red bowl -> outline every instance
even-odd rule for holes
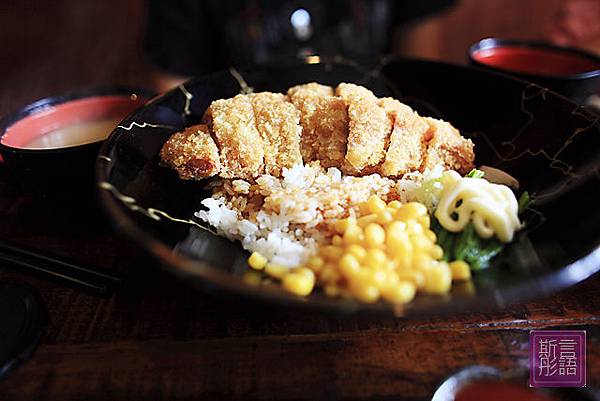
[[[60,191],[79,190],[93,185],[94,177],[94,164],[96,156],[104,138],[97,138],[93,140],[79,140],[59,144],[55,146],[44,146],[39,138],[47,138],[50,133],[84,123],[114,120],[115,125],[132,112],[145,104],[151,93],[127,88],[111,88],[90,90],[62,96],[41,99],[0,120],[0,155],[14,177],[22,187],[37,193],[54,193]],[[107,126],[106,138],[114,128]]]
[[[509,74],[533,82],[567,96],[580,103],[596,92],[600,86],[600,58],[590,53],[578,49],[553,45],[541,42],[533,42],[488,38],[482,40],[470,47],[468,55],[471,64]]]

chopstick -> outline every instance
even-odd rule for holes
[[[0,261],[6,262],[12,265],[24,268],[31,272],[40,274],[47,278],[56,280],[67,285],[91,294],[101,297],[106,298],[110,297],[123,280],[116,273],[96,270],[65,261],[31,251],[17,245],[11,244],[0,240]]]

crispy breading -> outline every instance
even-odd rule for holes
[[[406,173],[420,169],[428,138],[429,125],[415,112],[408,106],[392,98],[383,98],[378,101],[382,108],[386,110],[387,116],[390,122],[393,126],[385,159],[381,166],[381,174],[385,176],[401,176]]]
[[[205,113],[204,120],[208,122],[214,134],[220,154],[220,160],[222,166],[220,176],[224,178],[238,178],[247,179],[256,177],[264,172],[264,145],[256,126],[253,108],[249,97],[245,95],[238,95],[232,98],[213,101]]]
[[[341,98],[346,102],[359,99],[365,99],[375,101],[379,100],[373,93],[372,91],[362,86],[350,83],[341,83],[336,87],[335,94]]]
[[[368,89],[354,84],[342,83],[336,88],[336,95],[340,97],[348,107],[348,129],[347,150],[342,170],[348,174],[364,174],[374,172],[377,165],[383,160],[388,143],[391,130],[391,124],[384,109],[378,105],[376,96]]]
[[[324,167],[338,167],[342,165],[346,151],[346,146],[348,127],[347,107],[340,98],[332,96],[333,88],[314,83],[294,86],[288,90],[289,99],[300,112],[300,122],[302,126],[301,152],[304,162],[319,160]]]
[[[319,97],[328,96],[333,96],[334,92],[332,87],[320,84],[315,82],[310,83],[302,84],[291,87],[287,90],[287,95],[291,98],[298,96],[315,96]]]
[[[165,143],[160,151],[161,163],[177,171],[181,179],[190,180],[198,180],[218,174],[221,167],[219,156],[218,149],[210,134],[209,128],[205,125],[201,124],[186,128],[183,132],[173,134]]]
[[[429,134],[431,138],[427,144],[427,149],[424,156],[422,170],[426,168],[431,169],[437,165],[444,165],[446,168],[455,170],[464,175],[474,168],[474,145],[472,141],[461,136],[458,130],[449,123],[441,120],[425,117],[424,119],[429,126]]]
[[[343,163],[346,152],[346,145],[348,133],[348,117],[347,108],[343,101],[338,98],[331,96],[320,98],[316,111],[312,115],[309,124],[315,134],[317,141],[312,144],[316,149],[316,158],[320,161],[322,166],[326,168],[331,167],[340,167]]]
[[[317,160],[325,167],[339,167],[345,174],[360,175],[379,173],[384,176],[399,177],[410,172],[433,168],[438,165],[465,173],[474,167],[473,143],[464,137],[449,123],[431,118],[423,118],[408,106],[392,98],[379,99],[368,89],[354,84],[342,83],[335,89],[316,83],[309,83],[290,88],[287,95],[266,92],[213,101],[202,119],[207,125],[194,126],[172,136],[163,146],[160,153],[161,163],[176,170],[182,179],[200,179],[218,174],[224,178],[253,179],[265,172],[274,176],[280,176],[282,168]]]
[[[302,130],[300,123],[300,112],[288,101],[286,96],[280,93],[262,92],[250,96],[255,118],[257,130],[261,135],[264,146],[264,154],[265,172],[274,176],[279,176],[283,167],[289,168],[302,162],[302,157],[300,151],[300,141]]]

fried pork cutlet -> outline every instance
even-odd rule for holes
[[[302,128],[301,152],[304,162],[308,162],[319,159],[323,167],[341,167],[346,153],[346,146],[348,126],[347,106],[340,98],[332,96],[334,90],[330,87],[314,83],[310,83],[293,87],[288,90],[289,99],[300,112],[300,121]]]
[[[464,175],[474,168],[474,146],[471,140],[462,137],[457,129],[453,127],[450,123],[432,118],[426,117],[424,119],[429,126],[429,134],[431,138],[428,143],[423,162],[422,169],[428,168],[431,169],[437,165],[442,165],[449,169],[453,169]]]
[[[347,150],[342,168],[346,174],[360,174],[371,173],[377,170],[376,167],[384,158],[388,144],[390,132],[392,126],[384,110],[378,103],[378,99],[370,90],[358,85],[346,83],[340,83],[336,89],[336,95],[340,97],[348,107],[348,129]]]
[[[421,166],[428,139],[429,124],[408,106],[392,98],[383,98],[378,101],[382,108],[386,111],[388,119],[393,126],[390,137],[390,141],[384,161],[380,169],[383,176],[401,176],[406,173],[419,170]]]
[[[264,156],[265,172],[274,176],[279,176],[283,167],[289,168],[297,164],[302,164],[302,157],[300,151],[300,140],[303,128],[299,125],[300,113],[287,99],[285,95],[278,93],[262,92],[250,95],[256,123],[256,127],[261,136],[264,146]]]
[[[318,160],[323,167],[337,167],[347,174],[360,175],[378,172],[384,176],[399,177],[407,173],[432,168],[438,165],[464,173],[472,169],[474,160],[473,143],[464,137],[449,123],[431,118],[422,118],[408,106],[392,98],[379,99],[368,89],[357,85],[342,83],[335,89],[314,82],[289,88],[288,95],[266,92],[213,101],[202,120],[208,125],[197,125],[175,134],[164,144],[160,154],[163,164],[176,170],[182,179],[201,179],[218,174],[224,178],[253,179],[263,173],[280,176],[282,168]]]
[[[256,126],[253,108],[249,97],[245,95],[238,95],[232,98],[213,101],[205,113],[204,119],[208,124],[214,134],[220,154],[221,167],[220,176],[224,178],[238,178],[247,179],[256,177],[264,172],[264,145]]]
[[[219,173],[221,167],[218,150],[216,145],[210,134],[209,128],[204,124],[188,127],[182,132],[173,134],[162,147],[160,154],[162,164],[176,170],[181,179],[189,180],[192,179],[197,180],[212,176]]]

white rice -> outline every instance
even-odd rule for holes
[[[218,234],[233,240],[238,240],[247,251],[261,253],[272,263],[288,267],[300,266],[315,252],[318,245],[329,240],[333,233],[333,225],[338,219],[356,215],[359,203],[366,201],[371,195],[376,194],[386,201],[397,200],[404,202],[413,200],[422,177],[421,173],[412,173],[406,178],[395,180],[374,174],[362,177],[344,176],[338,168],[324,169],[316,162],[305,165],[297,165],[290,169],[284,168],[281,177],[262,175],[253,183],[242,180],[219,180],[212,183],[213,197],[205,199],[200,203],[209,210],[196,211],[195,216],[216,228]]]

